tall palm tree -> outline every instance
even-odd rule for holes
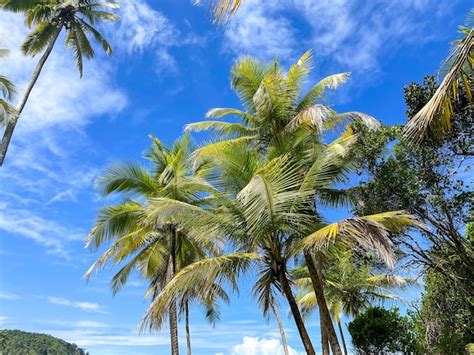
[[[11,116],[15,111],[11,104],[9,102],[13,97],[16,92],[15,88],[13,84],[9,79],[4,76],[0,75],[0,91],[2,95],[0,98],[0,125],[6,125],[8,122]],[[0,60],[6,57],[10,52],[6,49],[0,49]]]
[[[267,160],[288,154],[302,165],[305,177],[302,189],[314,189],[319,198],[336,204],[347,200],[346,193],[330,188],[331,183],[339,181],[350,167],[349,147],[355,139],[349,123],[353,120],[360,120],[373,130],[380,125],[372,116],[357,112],[338,113],[322,103],[326,89],[334,89],[348,80],[350,73],[342,73],[331,75],[319,81],[305,93],[301,93],[302,84],[311,71],[312,54],[309,50],[286,72],[277,61],[267,64],[251,58],[243,58],[234,65],[231,71],[231,83],[242,103],[244,110],[229,108],[218,108],[210,110],[207,114],[212,120],[189,124],[185,129],[189,131],[214,130],[218,134],[216,142],[207,145],[197,150],[196,156],[197,161],[209,161],[218,167],[217,180],[226,180],[225,187],[231,185],[234,191],[239,191],[249,182],[242,179],[252,175],[253,160]],[[347,124],[346,129],[341,137],[327,149],[320,138],[326,130]],[[241,145],[252,145],[259,159],[249,159],[249,155],[239,156],[233,161],[222,157],[228,150],[239,155]],[[327,326],[332,326],[328,312],[323,312],[322,316]],[[227,116],[235,116],[239,122],[225,122],[220,119]],[[337,349],[337,338],[334,331],[330,335],[333,347]],[[312,263],[312,258],[307,251],[304,256]],[[310,214],[317,216],[317,211],[310,207]],[[238,159],[244,159],[237,165]]]
[[[120,6],[115,2],[97,2],[93,0],[0,0],[0,10],[24,13],[26,23],[32,30],[21,47],[23,54],[34,56],[42,53],[24,93],[19,102],[15,113],[9,120],[0,145],[0,166],[2,166],[16,125],[34,86],[62,30],[66,31],[65,45],[73,52],[74,58],[81,77],[83,73],[83,58],[91,59],[95,53],[88,37],[92,36],[102,47],[107,54],[112,55],[112,48],[106,40],[93,25],[105,21],[115,21],[119,19],[118,15],[105,10],[110,9],[115,9]]]
[[[146,222],[147,207],[154,198],[161,197],[193,204],[198,203],[202,197],[202,191],[211,191],[210,185],[196,175],[192,174],[188,136],[184,136],[176,141],[170,150],[154,137],[152,147],[146,158],[152,163],[150,168],[130,163],[110,167],[96,182],[104,195],[115,193],[122,193],[126,196],[120,203],[103,209],[87,240],[87,246],[95,250],[113,238],[113,244],[99,257],[85,275],[89,276],[95,269],[100,269],[108,263],[119,264],[128,260],[112,280],[112,288],[115,293],[125,284],[130,274],[134,269],[138,269],[146,279],[151,280],[148,294],[153,297],[171,281],[177,271],[185,265],[207,255],[216,255],[219,251],[219,243],[209,238],[194,239],[177,228],[177,225],[170,223],[159,224]],[[178,354],[178,319],[176,302],[180,299],[174,299],[166,310],[170,325],[172,355]],[[201,297],[211,307],[211,298]],[[190,296],[182,298],[182,304],[190,299]]]
[[[442,68],[442,70],[446,73],[438,88],[430,100],[426,104],[404,127],[404,134],[411,142],[420,142],[424,137],[439,138],[451,129],[451,121],[453,113],[453,102],[457,99],[460,87],[463,87],[467,97],[472,103],[472,88],[474,84],[474,8],[469,12],[464,25],[459,27],[459,31],[463,37],[454,42],[453,47]]]
[[[391,274],[375,273],[372,266],[373,262],[365,261],[357,261],[353,252],[336,247],[330,249],[329,253],[325,253],[324,267],[325,295],[328,300],[330,312],[333,319],[337,324],[345,354],[348,354],[345,339],[340,320],[342,314],[350,317],[355,316],[362,310],[368,307],[375,301],[394,300],[400,298],[395,294],[391,293],[392,290],[401,290],[416,283],[413,279]],[[304,266],[296,271],[296,282],[300,290],[298,295],[299,303],[304,314],[310,314],[317,306],[317,301],[307,268]]]

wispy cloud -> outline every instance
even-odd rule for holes
[[[80,301],[72,301],[64,298],[54,297],[49,296],[48,298],[47,296],[48,301],[53,304],[76,308],[83,310],[83,311],[101,313],[105,313],[100,305],[100,304],[92,302]]]
[[[59,256],[66,259],[70,258],[70,253],[67,247],[68,243],[75,241],[83,241],[87,232],[62,225],[54,220],[44,218],[38,215],[33,211],[28,209],[19,209],[9,205],[9,203],[0,203],[0,229],[10,234],[24,237],[32,240],[46,248],[48,252]]]
[[[167,72],[176,72],[178,66],[175,58],[172,52],[173,48],[189,45],[202,45],[205,40],[197,35],[191,33],[185,34],[167,17],[161,12],[155,9],[143,0],[124,0],[120,12],[121,20],[109,32],[114,47],[123,52],[130,54],[141,53],[147,51],[155,53],[155,69],[158,73]]]
[[[0,300],[18,300],[22,298],[19,295],[12,293],[1,291],[0,292]]]
[[[91,190],[93,178],[98,170],[91,161],[86,153],[92,151],[86,129],[92,122],[104,116],[113,117],[126,107],[128,100],[126,94],[114,83],[113,76],[115,69],[111,61],[98,51],[97,58],[85,64],[84,77],[80,79],[71,54],[64,46],[62,36],[48,60],[20,119],[4,166],[0,172],[0,229],[10,234],[25,237],[45,247],[47,251],[68,258],[67,243],[84,237],[85,233],[76,227],[57,222],[58,211],[52,217],[49,205],[77,201],[81,194]],[[2,64],[2,74],[6,75],[16,83],[21,95],[39,58],[24,57],[19,48],[28,31],[20,14],[0,12],[0,43],[11,50],[11,54]]]
[[[433,29],[449,16],[449,11],[438,11],[442,8],[446,10],[447,0],[436,2],[417,0],[390,1],[380,0],[365,2],[353,0],[312,0],[274,1],[248,0],[241,7],[237,15],[225,30],[225,48],[238,55],[250,54],[262,59],[268,59],[276,56],[284,60],[294,60],[288,56],[302,54],[307,48],[313,48],[318,57],[325,57],[349,70],[359,73],[367,73],[376,74],[380,69],[380,63],[384,56],[389,55],[403,45],[409,43],[421,44],[433,38]]]

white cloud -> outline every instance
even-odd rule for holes
[[[22,298],[19,295],[7,292],[0,291],[0,300],[18,300]]]
[[[183,34],[172,21],[167,18],[163,13],[154,9],[145,0],[126,0],[121,2],[122,5],[120,11],[121,20],[108,32],[114,47],[129,54],[133,54],[137,52],[151,51],[155,53],[155,68],[157,72],[177,70],[177,64],[175,59],[171,52],[172,48],[187,45],[199,45],[203,43],[203,39],[193,34]]]
[[[299,55],[309,48],[313,48],[318,58],[325,57],[349,70],[359,72],[378,71],[382,56],[396,50],[403,44],[415,42],[421,43],[434,38],[428,28],[435,28],[449,13],[437,10],[446,7],[447,0],[438,2],[414,0],[392,1],[379,0],[367,2],[352,0],[312,0],[274,1],[250,0],[243,3],[237,14],[226,28],[224,48],[238,55],[250,54],[262,59],[268,59],[277,56],[284,61],[293,60],[295,55]]]
[[[231,355],[283,355],[284,353],[282,345],[279,339],[260,339],[257,337],[244,337],[242,343],[237,345],[233,346],[231,351]],[[303,355],[303,352],[298,352],[294,349],[289,346],[289,355]]]
[[[50,297],[47,297],[48,301],[53,304],[61,305],[80,309],[84,311],[91,312],[104,313],[100,305],[97,303],[82,301],[72,301],[64,298],[54,297]]]
[[[277,57],[285,58],[291,55],[294,51],[296,42],[295,31],[289,20],[278,12],[285,7],[284,2],[277,0],[278,1],[263,2],[256,0],[247,0],[235,15],[227,26],[224,33],[225,39],[224,45],[225,49],[233,52],[239,55],[254,55],[261,59],[269,59]]]

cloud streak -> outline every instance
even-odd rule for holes
[[[72,301],[64,298],[54,297],[49,296],[47,298],[50,303],[79,309],[80,309],[87,312],[106,313],[102,310],[102,308],[98,303],[82,301]]]

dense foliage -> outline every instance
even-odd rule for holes
[[[87,355],[87,353],[76,345],[54,337],[49,335],[43,334],[26,332],[18,330],[0,330],[0,354],[5,355]]]
[[[416,148],[408,144],[401,138],[398,127],[386,127],[376,134],[362,131],[368,144],[360,146],[359,153],[369,174],[367,181],[355,190],[360,202],[355,209],[358,214],[374,213],[389,209],[406,209],[426,225],[420,232],[428,243],[420,241],[417,235],[406,235],[399,239],[399,246],[411,255],[412,262],[434,269],[449,278],[465,291],[466,295],[474,296],[474,278],[472,274],[474,267],[474,257],[470,243],[463,233],[465,226],[469,219],[473,195],[468,176],[470,171],[469,161],[474,154],[472,150],[472,118],[474,114],[473,108],[462,94],[456,103],[453,119],[453,130],[441,140],[427,140],[420,146]],[[437,88],[433,77],[426,77],[423,85],[411,84],[405,87],[405,96],[408,118],[418,111]],[[467,279],[458,275],[456,269],[460,267],[470,270],[472,276]],[[383,150],[389,141],[393,146],[390,155],[381,158]],[[458,256],[457,261],[449,256],[454,254]]]
[[[400,316],[397,308],[390,310],[378,307],[372,307],[357,316],[348,324],[348,329],[352,337],[352,342],[358,353],[365,354],[377,354],[389,352],[401,352],[406,354],[415,351],[415,336],[413,332],[409,318]]]
[[[474,287],[474,249],[472,229],[465,227],[472,217],[472,190],[469,177],[471,160],[473,155],[472,130],[474,111],[465,93],[461,92],[454,104],[454,110],[452,131],[439,140],[426,139],[421,146],[414,147],[404,141],[398,127],[384,127],[378,135],[361,130],[368,145],[360,146],[359,157],[369,174],[366,182],[355,191],[361,202],[356,208],[358,213],[364,214],[392,208],[405,208],[425,224],[420,234],[399,236],[398,243],[400,248],[408,257],[408,262],[419,266],[425,273],[425,291],[418,310],[414,313],[420,351],[437,354],[462,353],[466,344],[473,341]],[[404,87],[408,118],[412,117],[430,98],[436,90],[434,77],[427,76],[422,85],[413,83]],[[383,156],[383,149],[389,142],[392,146],[391,154]]]
[[[474,299],[465,293],[463,288],[446,276],[430,268],[425,277],[425,289],[419,305],[413,313],[417,334],[417,340],[420,350],[432,354],[463,354],[465,350],[465,344],[474,343]],[[451,259],[459,264],[455,271],[458,278],[467,280],[472,277],[472,271],[464,268],[458,255],[450,255]],[[470,223],[466,233],[471,247],[470,252],[474,254],[474,231]]]

